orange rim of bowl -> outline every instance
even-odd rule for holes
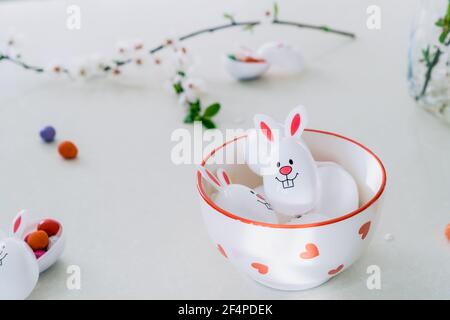
[[[348,219],[364,211],[379,199],[384,191],[387,178],[386,170],[382,162],[375,153],[363,145],[356,141],[336,133],[313,129],[305,129],[305,131],[328,135],[343,139],[354,144],[369,153],[376,160],[380,167],[382,174],[382,181],[378,191],[369,201],[357,209],[349,213],[336,218],[316,223],[292,225],[280,224],[275,224],[256,221],[244,218],[236,215],[221,208],[214,203],[204,191],[202,182],[201,173],[197,170],[197,188],[202,198],[209,206],[229,218],[240,221],[244,223],[259,226],[274,228],[290,229],[318,227],[335,223]],[[224,143],[219,147],[215,149],[202,161],[201,165],[205,166],[207,160],[208,160],[219,150],[230,144],[247,137],[247,135],[242,135]]]

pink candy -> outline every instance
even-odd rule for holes
[[[38,259],[43,256],[46,252],[45,250],[37,250],[35,251],[34,252],[34,253],[36,257],[36,259]]]

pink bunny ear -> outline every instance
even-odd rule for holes
[[[220,190],[222,186],[220,182],[214,175],[214,174],[209,171],[209,170],[202,166],[198,166],[198,170],[201,174],[203,178],[211,184],[215,189]]]
[[[16,216],[13,221],[11,228],[11,235],[15,235],[20,236],[26,226],[27,222],[29,219],[28,215],[29,215],[27,210],[21,210]]]
[[[279,135],[277,123],[271,118],[265,115],[263,115],[257,114],[259,115],[255,115],[254,120],[255,127],[257,131],[258,132],[262,134],[269,142],[274,142],[278,136]]]
[[[291,111],[286,119],[285,124],[285,134],[288,138],[289,136],[293,137],[300,138],[300,137],[304,130],[306,126],[307,122],[307,114],[306,109],[302,106],[298,106]]]
[[[226,171],[223,169],[221,168],[217,170],[217,175],[219,180],[222,185],[229,185],[231,184],[231,180],[228,175]]]

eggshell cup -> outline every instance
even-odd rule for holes
[[[264,60],[257,62],[247,62],[230,59],[228,56],[224,56],[224,61],[225,67],[231,76],[239,80],[251,80],[256,79],[263,75],[267,71],[269,67],[269,63]]]
[[[337,134],[307,128],[303,134],[303,139],[310,149],[316,161],[333,161],[344,167],[356,180],[360,197],[360,207],[354,211],[333,219],[317,223],[294,225],[271,224],[248,220],[218,207],[213,200],[213,189],[203,181],[199,172],[197,172],[197,186],[200,197],[202,214],[209,234],[220,253],[236,267],[258,282],[269,287],[284,290],[301,290],[317,287],[351,266],[362,254],[369,244],[379,219],[379,213],[386,182],[386,172],[380,159],[370,150],[357,142]],[[253,187],[261,184],[261,178],[257,176],[244,164],[225,165],[217,164],[223,155],[233,152],[239,157],[239,153],[244,152],[246,135],[225,143],[205,158],[202,165],[213,171],[220,167],[226,168],[232,180]]]
[[[54,264],[61,256],[65,246],[65,235],[64,230],[62,224],[58,222],[60,227],[58,232],[55,236],[59,239],[48,249],[46,253],[41,256],[37,261],[39,268],[39,272],[42,273]],[[38,219],[40,220],[33,221],[27,224],[27,226],[23,229],[22,233],[18,236],[25,241],[26,236],[31,233],[37,230],[38,225],[41,221],[47,219]],[[27,246],[32,252],[32,249]]]

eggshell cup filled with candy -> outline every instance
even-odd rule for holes
[[[39,272],[42,273],[54,264],[60,258],[65,246],[65,235],[63,227],[58,221],[48,218],[31,221],[16,235],[25,241],[36,257],[39,268]],[[34,233],[46,233],[48,238],[48,244],[37,250],[35,250],[31,247],[29,239]],[[49,222],[59,227],[50,233],[48,229],[45,229],[42,225]]]
[[[243,81],[256,79],[260,77],[268,70],[270,65],[265,59],[254,56],[247,55],[243,56],[231,54],[224,56],[224,61],[225,67],[231,76],[238,80],[243,80]]]
[[[369,244],[379,219],[379,213],[386,182],[386,172],[380,159],[370,150],[358,142],[334,133],[310,129],[306,129],[302,137],[316,161],[331,161],[341,166],[353,176],[357,184],[359,196],[359,208],[335,218],[314,223],[302,224],[281,224],[256,221],[245,218],[237,213],[226,211],[214,201],[215,189],[202,178],[201,172],[197,170],[197,187],[200,198],[202,215],[211,239],[221,254],[225,257],[237,268],[258,282],[269,287],[282,290],[301,290],[317,287],[350,267],[362,254]],[[263,181],[245,164],[217,165],[224,159],[229,159],[229,154],[236,159],[244,158],[241,153],[245,153],[247,136],[241,136],[224,144],[205,158],[201,166],[214,173],[218,168],[224,168],[232,181],[254,188],[258,187]]]

